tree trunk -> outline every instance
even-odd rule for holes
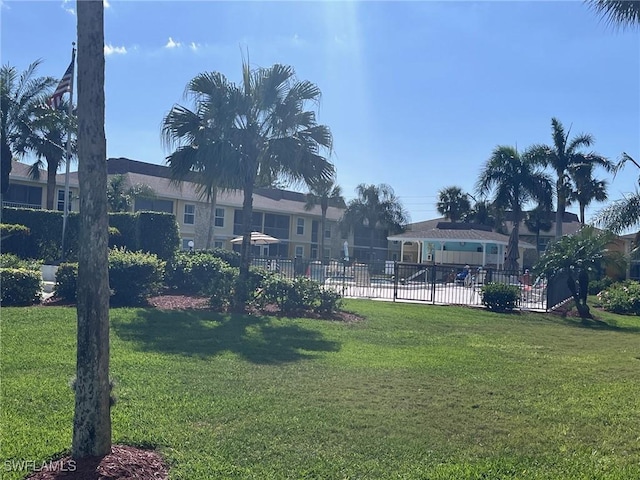
[[[12,167],[12,153],[9,145],[4,137],[1,140],[0,154],[1,158],[1,170],[0,195],[4,196],[7,192],[9,184],[9,175],[11,171]]]
[[[209,250],[213,248],[214,229],[215,219],[216,200],[217,192],[217,188],[214,187],[212,190],[212,194],[210,200],[209,198],[210,204],[210,210],[208,230],[207,234],[206,249]]]
[[[374,251],[375,231],[375,227],[370,224],[370,236],[369,257],[370,269],[373,265],[374,261]]]
[[[580,222],[583,227],[585,224],[585,204],[581,202],[579,206],[580,212]]]
[[[562,237],[563,233],[563,221],[566,205],[565,192],[563,180],[563,176],[559,174],[559,178],[556,185],[557,195],[556,223],[556,229],[555,234],[556,238]]]
[[[253,181],[246,181],[244,187],[243,210],[243,215],[242,232],[243,238],[241,250],[241,254],[240,277],[245,280],[248,279],[251,251],[252,212]]]
[[[80,189],[80,215],[77,314],[77,358],[72,453],[72,457],[104,456],[111,451],[110,387],[109,380],[109,315],[108,244],[106,144],[104,128],[104,41],[103,2],[77,0],[78,66],[78,170]]]
[[[46,209],[49,210],[54,210],[54,204],[56,196],[56,176],[58,165],[58,163],[53,160],[47,159],[47,186]]]
[[[325,237],[326,219],[327,207],[322,205],[321,227],[320,248],[320,259],[322,264],[325,264],[324,254],[325,242]]]

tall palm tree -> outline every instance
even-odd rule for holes
[[[68,104],[63,101],[59,108],[54,110],[43,106],[37,107],[34,111],[34,115],[29,125],[23,125],[22,128],[27,130],[16,139],[15,148],[18,154],[29,152],[35,154],[36,160],[31,166],[29,171],[30,177],[36,180],[40,178],[40,172],[46,161],[47,179],[47,191],[46,206],[47,210],[53,210],[56,199],[56,175],[59,168],[66,160],[66,147],[67,135],[70,131],[72,135],[70,146],[72,156],[75,152],[77,147],[74,135],[77,130],[75,116],[68,116]]]
[[[368,229],[370,234],[369,249],[369,259],[374,261],[374,246],[376,230],[387,230],[389,234],[397,233],[404,230],[409,220],[409,216],[402,204],[390,186],[386,184],[373,185],[359,184],[356,188],[357,197],[349,202],[341,220],[341,228],[345,233],[358,227],[364,227]]]
[[[77,307],[77,352],[72,451],[73,458],[102,457],[111,451],[110,385],[109,378],[109,298],[110,294],[108,276],[108,224],[106,190],[107,178],[105,123],[104,71],[105,64],[104,47],[104,2],[88,1],[77,1],[77,26],[78,48],[77,58],[78,100],[78,173],[80,189],[80,200]]]
[[[156,192],[148,185],[140,183],[134,185],[128,186],[125,175],[117,174],[109,178],[107,184],[107,196],[108,210],[112,212],[130,212],[136,198],[155,198]]]
[[[324,236],[326,225],[326,217],[328,208],[330,204],[343,208],[345,207],[345,201],[342,195],[342,190],[340,186],[335,184],[333,179],[321,180],[310,185],[309,191],[306,196],[306,202],[304,207],[306,211],[312,210],[316,205],[320,205],[321,211],[320,256],[324,263],[325,234]]]
[[[525,205],[531,201],[544,204],[549,202],[552,194],[551,180],[537,165],[531,158],[525,155],[521,156],[515,147],[501,145],[496,147],[482,169],[476,185],[477,192],[481,195],[486,195],[493,191],[493,202],[498,208],[511,210],[513,215],[513,230],[510,236],[508,249],[517,253],[519,240],[519,225],[523,218],[523,210]],[[507,259],[511,260],[505,264],[505,269],[514,271],[518,270],[517,259]]]
[[[454,186],[450,186],[443,189],[438,192],[438,201],[436,205],[438,212],[443,215],[452,222],[460,221],[463,217],[469,213],[471,209],[471,205],[467,194],[464,193],[460,187]]]
[[[595,218],[595,223],[606,228],[611,230],[617,234],[629,228],[640,226],[640,194],[637,189],[634,193],[626,195],[623,199],[617,200],[597,214]],[[621,159],[616,168],[616,174],[628,162],[633,163],[636,167],[640,168],[640,163],[624,152]],[[640,187],[640,175],[638,178],[638,184]]]
[[[21,141],[26,133],[32,131],[29,127],[34,118],[34,113],[38,107],[44,104],[51,89],[56,83],[55,79],[51,77],[36,77],[37,70],[42,61],[36,60],[20,75],[14,66],[5,65],[0,68],[0,155],[1,159],[0,172],[0,199],[7,191],[9,184],[9,177],[12,167],[11,162],[14,156],[21,155],[15,150],[16,143]]]
[[[598,14],[607,19],[610,23],[619,25],[623,27],[630,27],[640,25],[640,2],[637,0],[585,0]]]
[[[185,175],[193,171],[205,186],[220,186],[224,188],[241,188],[244,194],[242,221],[243,237],[240,274],[243,279],[248,279],[253,192],[258,178],[285,179],[292,183],[304,183],[310,185],[319,180],[332,178],[334,171],[333,166],[322,153],[331,151],[332,137],[329,128],[316,122],[315,111],[305,109],[308,103],[318,104],[321,94],[319,87],[308,81],[297,81],[293,67],[276,64],[268,68],[251,69],[247,61],[242,64],[242,83],[237,86],[219,72],[200,73],[189,83],[187,90],[194,100],[196,107],[194,111],[179,105],[174,106],[163,124],[163,137],[168,144],[174,144],[179,148],[166,160]]]
[[[590,163],[585,163],[574,166],[570,170],[570,176],[574,185],[574,189],[569,193],[568,201],[572,202],[574,201],[578,202],[579,208],[579,217],[581,225],[585,225],[585,210],[593,201],[602,202],[608,200],[607,187],[607,181],[593,178],[593,171],[594,165]]]
[[[555,192],[557,205],[556,210],[556,238],[562,236],[563,230],[563,222],[567,201],[571,191],[570,178],[570,170],[577,165],[586,164],[600,165],[609,170],[612,164],[604,157],[592,152],[586,153],[581,149],[590,147],[594,142],[593,136],[589,134],[580,134],[569,140],[570,129],[566,133],[564,127],[558,119],[551,118],[553,146],[534,145],[528,149],[526,154],[545,167],[550,167],[556,172],[556,181]]]
[[[536,246],[536,260],[540,257],[539,253],[540,235],[541,232],[549,232],[552,227],[551,214],[549,205],[538,205],[537,207],[527,213],[524,219],[524,224],[530,232],[534,233],[536,240],[535,244]]]

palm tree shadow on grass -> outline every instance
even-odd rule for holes
[[[281,364],[315,358],[319,352],[334,352],[340,350],[340,343],[323,339],[321,333],[295,325],[272,325],[267,317],[199,312],[144,310],[135,319],[124,321],[116,319],[111,323],[117,336],[126,341],[134,342],[140,350],[201,357],[210,357],[225,352],[235,353],[256,364]]]

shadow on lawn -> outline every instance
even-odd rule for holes
[[[143,350],[202,357],[213,356],[226,351],[235,353],[254,363],[263,364],[274,364],[298,361],[313,358],[317,352],[331,352],[340,350],[339,342],[324,340],[321,333],[295,325],[278,326],[270,324],[270,319],[266,317],[204,312],[144,310],[134,319],[130,321],[115,320],[112,324],[115,333],[123,340],[134,342]]]

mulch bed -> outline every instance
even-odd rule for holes
[[[74,460],[68,456],[44,465],[37,471],[26,478],[33,480],[164,480],[168,478],[168,469],[162,458],[157,452],[129,446],[119,445],[112,445],[111,453],[103,457],[90,457],[80,460]]]

